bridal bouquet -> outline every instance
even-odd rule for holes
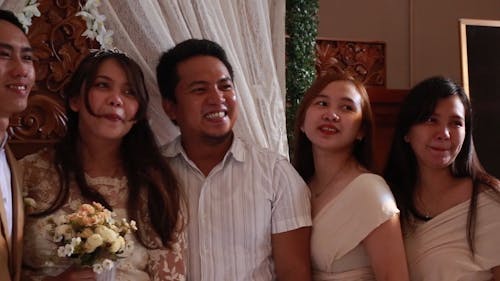
[[[82,204],[76,212],[48,219],[51,226],[49,232],[52,236],[54,242],[58,245],[57,254],[60,257],[67,257],[76,259],[76,263],[82,266],[91,266],[95,272],[100,274],[104,270],[111,270],[114,266],[114,262],[119,258],[125,257],[133,250],[133,241],[125,238],[126,234],[137,230],[135,221],[128,222],[124,219],[120,220],[114,220],[115,214],[102,206],[101,204],[94,202],[91,204]]]

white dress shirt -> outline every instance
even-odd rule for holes
[[[12,235],[13,220],[12,201],[11,178],[11,172],[7,161],[5,148],[8,137],[6,134],[4,138],[0,144],[0,193],[3,207],[5,208],[5,212],[7,217],[7,230],[9,234],[7,237],[11,237]]]
[[[271,235],[311,225],[309,189],[287,159],[280,155],[248,144],[235,137],[232,145],[222,161],[206,177],[187,156],[178,137],[164,149],[164,153],[183,187],[188,198],[189,212],[188,235],[188,281],[215,281],[228,280],[232,281],[255,280],[269,281],[275,279],[274,265],[272,257]]]

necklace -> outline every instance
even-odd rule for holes
[[[328,181],[325,185],[323,185],[321,189],[320,189],[316,192],[312,192],[314,199],[316,199],[322,195],[327,189],[328,191],[328,186],[336,179],[345,168],[348,165],[345,165],[337,171]]]
[[[431,212],[429,212],[421,197],[421,196],[420,192],[418,192],[416,197],[420,208],[423,212],[422,214],[420,211],[415,210],[416,212],[414,213],[415,217],[421,220],[428,221],[432,219],[433,217],[432,215],[431,217]]]

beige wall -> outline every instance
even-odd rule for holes
[[[370,41],[382,41],[386,43],[387,81],[387,88],[409,88],[417,82],[427,77],[438,74],[448,76],[458,81],[461,81],[459,38],[459,30],[458,18],[490,19],[500,20],[500,0],[494,0],[356,0],[352,1],[338,0],[320,0],[318,36],[339,39]]]

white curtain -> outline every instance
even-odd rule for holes
[[[284,155],[288,155],[288,147],[286,137],[285,104],[285,91],[284,87],[285,73],[285,26],[285,0],[128,0],[102,0],[98,11],[106,16],[105,27],[113,32],[114,45],[139,62],[144,71],[148,88],[153,97],[150,112],[151,124],[161,144],[167,143],[178,134],[177,129],[163,112],[155,74],[156,65],[160,54],[187,38],[205,38],[218,42],[227,52],[234,69],[236,90],[238,95],[240,113],[235,128],[236,134],[249,141],[279,152]],[[19,0],[0,0],[0,6],[8,6],[12,8]]]

